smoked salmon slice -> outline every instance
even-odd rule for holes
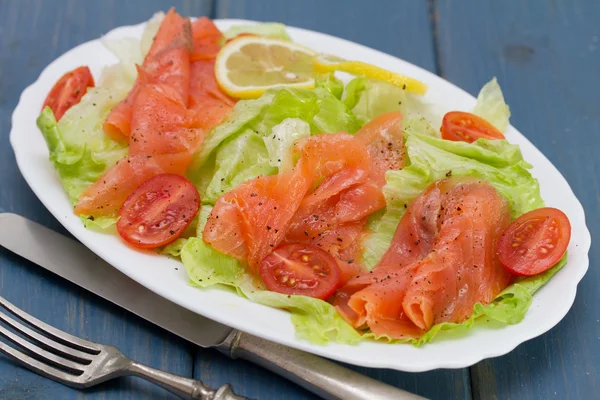
[[[385,181],[384,175],[387,168],[397,169],[404,165],[404,153],[399,113],[394,113],[366,125],[363,132],[359,132],[354,136],[346,133],[324,134],[316,135],[298,144],[301,152],[299,163],[292,170],[276,176],[262,177],[246,182],[218,199],[203,232],[204,240],[218,250],[241,260],[247,260],[252,270],[256,272],[261,260],[283,242],[308,243],[319,247],[336,257],[342,271],[342,283],[361,272],[359,262],[360,244],[367,216],[386,204],[381,189]],[[382,161],[376,158],[384,154]]]
[[[356,165],[349,165],[344,169],[334,174],[330,174],[316,189],[303,200],[288,232],[287,240],[313,244],[320,247],[343,261],[357,261],[362,250],[357,245],[360,241],[366,219],[369,215],[385,206],[382,189],[385,184],[385,171],[403,168],[405,161],[403,135],[401,127],[402,115],[396,111],[375,118],[360,129],[352,138],[353,145],[362,152],[360,156],[351,154],[349,150],[343,150],[340,145],[335,145],[331,152],[346,151],[349,157],[355,161]],[[341,271],[349,271],[344,276],[357,273],[357,262],[350,266],[344,263]]]
[[[115,140],[120,141],[126,140],[130,133],[132,114],[140,90],[144,83],[164,84],[171,87],[180,95],[183,102],[187,104],[190,78],[190,52],[192,45],[191,27],[189,19],[181,17],[173,7],[166,15],[142,64],[138,69],[143,72],[145,82],[141,82],[141,77],[139,76],[127,97],[111,110],[103,126],[103,131]]]
[[[129,156],[113,167],[100,179],[83,192],[74,211],[80,214],[114,216],[126,198],[134,189],[153,176],[164,173],[183,175],[204,138],[204,133],[222,121],[231,110],[235,102],[220,91],[214,76],[214,55],[223,37],[214,24],[206,18],[200,18],[191,25],[188,19],[184,19],[171,9],[163,21],[142,66],[138,68],[138,77],[135,85],[125,100],[112,110],[104,126],[108,134],[112,132],[124,139],[127,134],[129,142]],[[206,55],[199,61],[190,62],[192,53]]]
[[[203,128],[208,132],[211,128],[222,122],[231,111],[236,102],[222,91],[217,83],[214,70],[215,59],[224,39],[223,35],[211,20],[205,17],[201,17],[194,21],[191,27],[194,47],[191,54],[189,95],[188,106],[191,111],[195,126]]]
[[[262,176],[242,184],[218,199],[208,219],[203,232],[203,239],[221,252],[242,260],[246,260],[253,271],[257,273],[260,261],[283,241],[290,221],[311,184],[313,180],[306,176],[304,168],[300,164],[295,169],[284,174],[272,176]]]
[[[433,183],[427,190],[411,203],[399,224],[390,247],[377,266],[370,272],[351,279],[346,286],[339,291],[334,302],[339,312],[349,323],[358,328],[368,327],[376,335],[399,339],[420,336],[434,325],[443,322],[462,322],[471,315],[475,302],[488,303],[511,282],[513,276],[500,265],[495,255],[497,239],[510,220],[510,212],[507,201],[490,185],[484,182],[465,178],[451,178]]]
[[[87,215],[115,215],[129,194],[147,180],[159,174],[168,173],[183,175],[203,137],[203,131],[192,127],[187,111],[177,92],[171,86],[151,84],[142,86],[132,116],[132,130],[129,140],[129,156],[119,162],[109,170],[97,181],[86,189],[80,197],[75,209],[75,213]]]
[[[203,232],[204,240],[220,251],[243,260],[247,260],[252,270],[256,272],[261,260],[283,242],[290,228],[290,224],[301,203],[312,186],[327,176],[363,165],[368,168],[369,157],[365,147],[355,140],[351,135],[343,133],[311,137],[301,144],[301,157],[296,166],[291,170],[275,176],[262,176],[244,183],[218,199],[213,209]],[[336,188],[327,188],[323,191],[336,191]]]

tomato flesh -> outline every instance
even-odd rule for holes
[[[189,225],[197,213],[200,205],[200,196],[195,186],[188,180],[182,176],[171,174],[160,174],[146,181],[130,194],[120,209],[117,227],[119,234],[125,241],[138,248],[154,248],[165,245],[177,239]]]
[[[340,283],[340,269],[335,259],[325,251],[315,246],[297,243],[288,243],[279,247],[261,261],[260,270],[261,277],[269,290],[285,294],[302,295],[322,299],[326,299],[334,294]]]
[[[466,112],[453,111],[446,114],[443,119],[441,129],[442,138],[447,140],[456,141],[463,141],[471,143],[480,138],[491,139],[505,139],[504,135],[496,128],[491,124],[482,118],[474,114]]]
[[[51,108],[57,121],[61,118],[68,109],[79,102],[86,92],[88,87],[94,87],[95,85],[92,74],[87,66],[81,66],[67,73],[61,77],[53,87],[46,98],[42,108],[43,110],[47,105]]]
[[[499,239],[497,251],[500,263],[513,274],[524,276],[536,275],[547,270],[557,263],[565,253],[569,243],[571,234],[571,227],[568,217],[560,210],[553,208],[540,208],[525,214],[513,221],[505,230]]]

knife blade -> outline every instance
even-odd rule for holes
[[[233,329],[194,313],[159,296],[111,266],[82,244],[50,229],[15,214],[0,214],[0,244],[9,250],[87,290],[185,339],[202,347],[209,347],[221,344]],[[204,329],[196,329],[200,325]]]
[[[316,356],[262,339],[236,330],[192,312],[161,297],[125,275],[107,263],[82,244],[41,225],[16,214],[0,213],[0,245],[16,254],[121,307],[201,347],[213,347],[232,358],[242,358],[255,363],[292,381],[326,399],[363,400],[419,400],[424,398],[383,383]]]

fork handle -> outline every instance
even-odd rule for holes
[[[132,361],[127,370],[130,375],[139,377],[158,385],[180,397],[185,399],[196,400],[249,400],[246,398],[235,394],[232,390],[230,385],[226,384],[215,390],[210,389],[200,381],[183,377],[155,369],[139,363]]]

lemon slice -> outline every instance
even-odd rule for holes
[[[321,54],[314,59],[314,71],[317,73],[324,73],[336,71],[340,71],[349,73],[353,75],[360,75],[389,83],[402,88],[419,95],[424,95],[428,88],[426,84],[422,82],[404,75],[397,73],[366,63],[359,61],[348,61],[334,56]]]
[[[282,86],[310,89],[314,88],[313,67],[313,61],[316,53],[309,49],[295,43],[268,37],[252,36],[241,36],[224,45],[217,56],[215,64],[215,73],[218,84],[230,96],[238,98],[256,98],[270,88]]]

